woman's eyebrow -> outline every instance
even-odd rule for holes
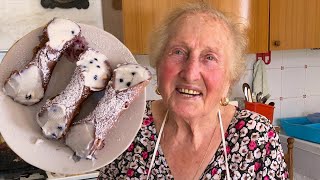
[[[218,55],[218,57],[221,53],[221,52],[220,48],[216,47],[207,46],[201,51],[204,52],[212,52]]]

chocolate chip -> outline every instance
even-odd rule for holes
[[[92,62],[94,61],[90,61],[90,64],[94,63]]]
[[[71,31],[72,34],[74,34],[74,31]]]
[[[26,95],[25,98],[25,99],[30,100],[32,97],[31,93],[30,95]]]
[[[96,74],[94,77],[94,80],[97,80],[98,78],[98,76]]]
[[[128,83],[126,84],[129,88],[131,84],[131,82],[128,82]]]
[[[95,67],[100,68],[100,66],[98,65]]]
[[[95,57],[94,60],[98,61],[97,57],[96,59]]]
[[[130,73],[134,76],[136,73],[134,72]]]
[[[57,137],[58,136],[54,133],[52,133],[51,136],[56,139]]]
[[[61,126],[56,127],[60,130],[63,130],[63,127]]]
[[[86,68],[86,66],[81,66],[84,68]]]
[[[119,79],[119,83],[120,81],[122,84],[123,80],[124,79]]]

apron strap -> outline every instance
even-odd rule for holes
[[[155,147],[152,157],[151,163],[150,164],[148,173],[147,178],[147,180],[148,180],[151,172],[151,170],[154,164],[156,154],[158,150],[159,146],[160,140],[162,136],[163,131],[165,123],[166,123],[168,112],[168,110],[167,110],[164,118],[160,129],[159,134]]]

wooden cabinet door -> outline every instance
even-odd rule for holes
[[[270,50],[300,49],[320,47],[320,1],[318,0],[270,0]]]
[[[233,16],[240,19],[240,23],[242,23],[248,26],[247,34],[249,39],[249,44],[248,51],[249,53],[266,52],[268,51],[269,35],[269,0],[203,0],[212,5],[223,12],[227,15]]]
[[[268,0],[122,0],[124,39],[125,45],[135,54],[144,54],[148,53],[148,41],[150,33],[156,24],[173,8],[186,2],[203,1],[212,5],[218,9],[234,16],[239,16],[243,18],[242,23],[249,23],[249,28],[248,32],[249,40],[249,47],[248,52],[251,53],[268,51],[268,41],[269,13]]]
[[[198,1],[200,0],[122,0],[123,22],[123,33],[124,43],[130,50],[134,54],[148,54],[148,46],[150,33],[156,25],[160,22],[162,18],[166,16],[171,9],[178,6],[180,4],[188,2]]]

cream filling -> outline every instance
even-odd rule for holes
[[[118,67],[118,68],[114,70],[115,72],[115,79],[114,86],[115,90],[121,91],[138,84],[146,80],[150,79],[150,74],[148,70],[144,67],[137,64],[125,64],[127,65],[122,65]]]
[[[194,90],[189,89],[179,88],[178,91],[185,94],[196,95],[200,95],[201,93],[201,92]]]
[[[79,61],[77,61],[77,66],[81,66],[82,73],[84,76],[84,85],[88,87],[90,87],[91,90],[96,91],[104,89],[106,85],[106,81],[111,75],[111,70],[109,66],[108,66],[106,62],[108,58],[105,55],[98,52],[92,49],[88,49],[87,51],[80,56]]]
[[[4,86],[3,90],[5,94],[13,98],[13,100],[26,105],[31,105],[35,103],[40,101],[43,97],[44,93],[44,89],[42,86],[41,73],[40,69],[36,66],[32,64],[29,68],[25,69],[18,73],[12,75]]]
[[[61,138],[65,130],[67,122],[65,117],[66,113],[66,109],[65,107],[60,105],[54,104],[47,109],[42,112],[42,113],[37,115],[37,120],[39,125],[40,125],[45,136],[52,139],[57,139]]]
[[[66,145],[72,149],[76,154],[78,156],[82,158],[86,158],[88,155],[93,142],[94,142],[94,126],[93,124],[85,123],[83,124],[78,124],[74,126],[71,127],[66,137],[66,142],[65,140]]]
[[[49,40],[47,43],[52,49],[55,49],[59,51],[62,50],[66,42],[70,41],[72,39],[80,33],[80,27],[74,22],[67,19],[55,18],[52,22],[48,24],[47,28],[47,32]]]

